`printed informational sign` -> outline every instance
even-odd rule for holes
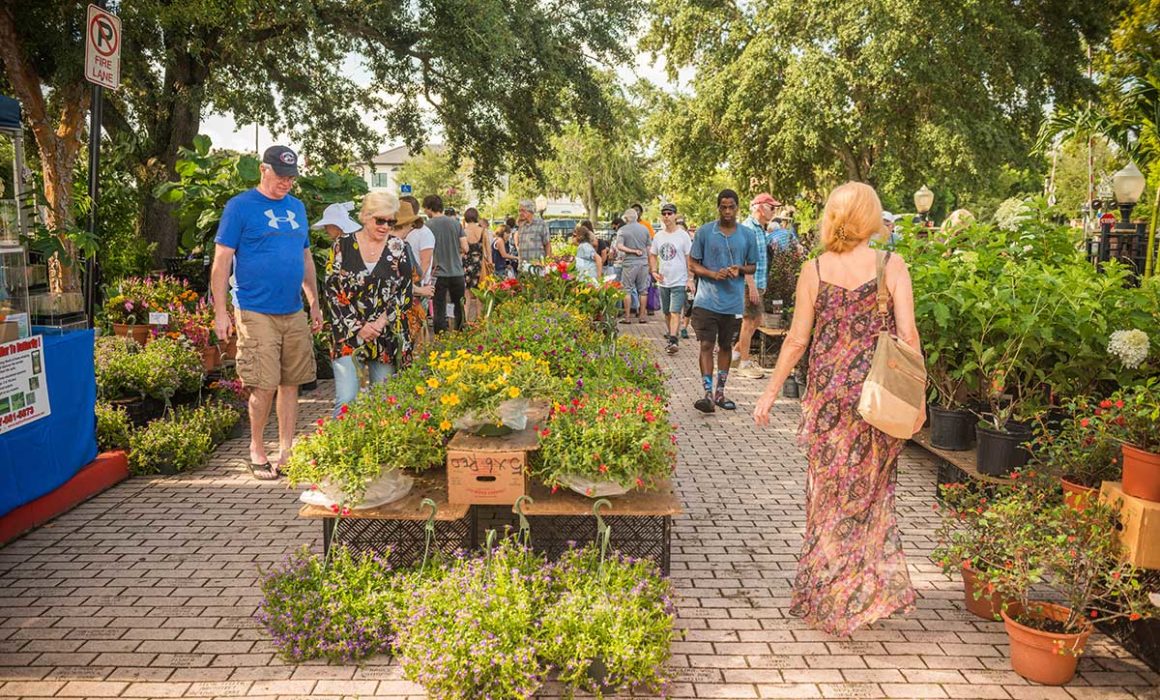
[[[112,90],[119,89],[120,77],[121,23],[119,18],[96,5],[88,5],[85,59],[85,76],[88,81]]]
[[[0,434],[47,416],[51,413],[43,356],[43,337],[38,335],[33,337],[0,344]]]
[[[170,321],[170,315],[166,312],[150,312],[149,314],[148,321],[149,325],[168,325]]]

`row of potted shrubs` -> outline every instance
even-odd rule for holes
[[[160,418],[151,421],[143,428],[134,427],[125,408],[98,401],[96,408],[98,445],[101,451],[127,450],[130,470],[134,474],[174,474],[203,466],[216,447],[230,437],[241,437],[235,431],[240,425],[241,411],[238,406],[221,400],[211,399],[197,406],[184,406],[173,408]]]
[[[293,663],[319,658],[349,664],[379,653],[394,654],[408,679],[423,685],[430,698],[533,698],[551,677],[573,692],[580,688],[595,694],[631,692],[663,693],[668,683],[666,667],[676,635],[672,587],[652,562],[603,554],[595,545],[569,551],[552,564],[523,545],[518,538],[504,538],[499,545],[476,556],[461,556],[408,569],[394,569],[388,556],[354,554],[342,548],[332,548],[328,561],[304,549],[262,575],[263,600],[257,618],[268,630],[279,653]]]

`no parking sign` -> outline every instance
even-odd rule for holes
[[[88,81],[106,88],[115,90],[119,88],[120,76],[121,23],[118,17],[93,4],[89,4],[86,27],[85,77]]]

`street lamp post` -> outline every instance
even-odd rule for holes
[[[916,210],[919,215],[919,222],[925,224],[927,215],[933,205],[934,193],[924,184],[919,190],[914,193],[914,202]]]
[[[1126,263],[1138,273],[1148,273],[1145,233],[1146,228],[1144,223],[1134,224],[1130,221],[1131,212],[1136,205],[1145,188],[1145,178],[1134,163],[1129,162],[1125,167],[1113,175],[1111,189],[1121,214],[1121,221],[1115,222],[1113,216],[1101,223],[1101,233],[1095,262],[1100,263],[1113,259],[1119,259]]]

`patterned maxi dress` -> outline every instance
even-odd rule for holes
[[[869,370],[882,320],[877,311],[877,283],[873,280],[852,291],[820,280],[815,309],[815,322],[799,441],[808,457],[806,532],[793,588],[790,615],[803,618],[814,628],[839,636],[847,636],[857,628],[901,610],[912,610],[915,596],[906,567],[894,511],[897,458],[904,444],[864,422],[856,412],[863,382]],[[887,324],[895,332],[893,312]]]

